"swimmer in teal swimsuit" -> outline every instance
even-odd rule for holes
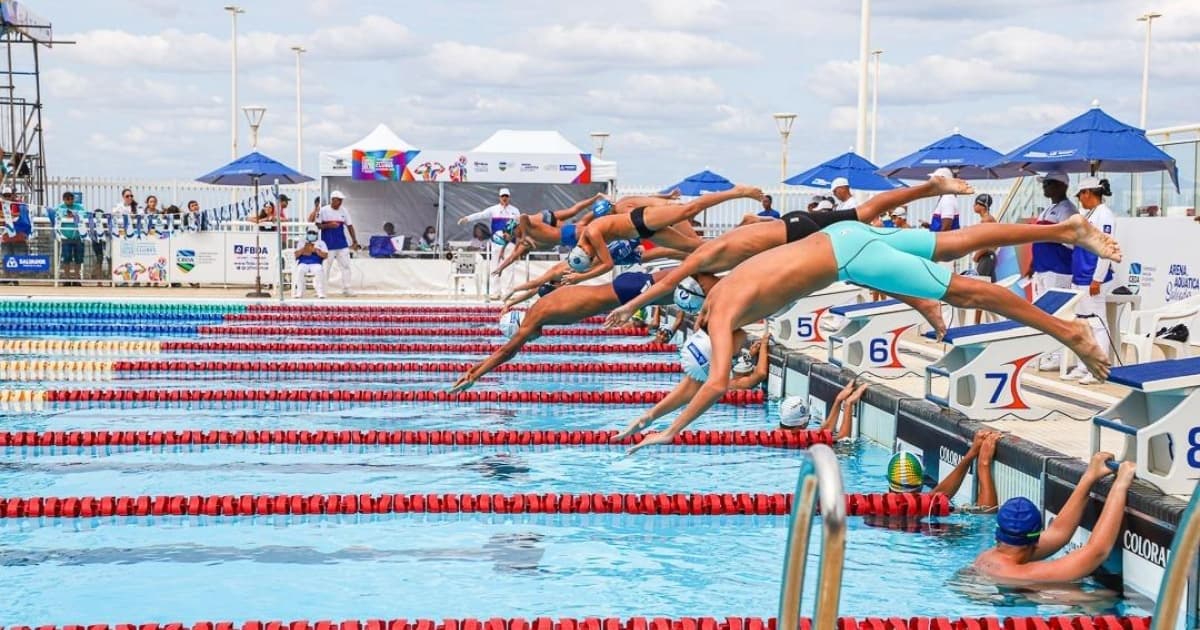
[[[1096,344],[1089,325],[1082,320],[1064,321],[1037,308],[1007,288],[986,281],[955,275],[932,260],[951,261],[985,247],[1000,247],[1035,242],[1053,242],[1079,246],[1106,259],[1121,261],[1121,250],[1116,241],[1087,222],[1081,215],[1055,225],[1040,225],[991,223],[943,233],[891,228],[876,228],[850,221],[836,223],[807,238],[760,253],[734,268],[707,296],[697,316],[697,326],[706,326],[713,343],[713,365],[709,379],[669,429],[642,442],[637,448],[670,440],[720,399],[727,389],[732,331],[784,309],[795,300],[841,280],[891,294],[944,301],[955,307],[987,310],[1046,333],[1073,351],[1098,380],[1106,380],[1110,366],[1105,352]]]

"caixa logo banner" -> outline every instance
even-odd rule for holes
[[[51,268],[51,260],[49,256],[41,255],[12,255],[4,257],[3,266],[5,272],[12,273],[39,273],[48,272]]]

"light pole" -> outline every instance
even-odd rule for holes
[[[795,113],[774,113],[773,117],[781,137],[781,171],[780,182],[787,178],[788,141],[793,123],[797,116]]]
[[[303,173],[303,166],[302,162],[303,148],[302,107],[302,84],[301,55],[307,50],[301,46],[297,45],[290,48],[296,53],[296,149],[296,170]]]
[[[880,57],[884,51],[881,49],[876,49],[871,52],[874,59],[874,67],[872,87],[873,94],[872,99],[871,129],[870,152],[870,161],[875,164],[876,156],[878,114],[879,79],[880,63]]]
[[[266,107],[262,106],[245,106],[242,108],[252,132],[252,150],[257,151],[258,131],[260,126],[265,115]]]
[[[247,293],[247,297],[261,298],[270,297],[270,293],[263,292],[261,279],[262,263],[261,229],[255,225],[255,251],[256,287],[254,291]],[[246,106],[242,108],[252,132],[252,151],[257,151],[258,133],[267,107],[261,106]],[[258,192],[259,182],[257,174],[254,178],[254,197],[256,216],[260,213],[259,205],[260,201]],[[275,215],[278,217],[278,208]],[[282,291],[282,285],[279,290]]]
[[[238,155],[238,122],[237,118],[238,102],[237,43],[237,19],[238,15],[245,12],[242,8],[234,5],[228,5],[223,8],[230,13],[232,21],[231,53],[232,57],[231,87],[231,159],[236,159]]]
[[[858,123],[857,121],[855,151],[862,156],[866,151],[867,96],[869,43],[870,39],[870,0],[861,0],[860,29],[860,48],[857,111]]]
[[[607,132],[598,131],[594,131],[590,133],[595,149],[595,157],[601,159],[607,138],[611,135]]]
[[[1151,33],[1153,20],[1163,16],[1162,14],[1154,12],[1148,12],[1138,17],[1136,20],[1146,22],[1146,28],[1143,63],[1143,72],[1141,90],[1140,127],[1144,130],[1146,130],[1148,110],[1148,87],[1150,67]]]

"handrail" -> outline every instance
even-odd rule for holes
[[[804,578],[812,525],[819,500],[823,531],[815,606],[812,626],[813,630],[833,630],[837,627],[846,545],[846,508],[840,467],[833,449],[826,445],[821,444],[810,447],[802,464],[792,505],[792,516],[785,555],[778,619],[778,630],[799,630]]]
[[[1200,549],[1200,488],[1198,484],[1183,514],[1171,547],[1170,553],[1159,588],[1157,601],[1149,630],[1169,630],[1174,628],[1184,596],[1190,570]],[[1185,628],[1193,628],[1197,626],[1196,610],[1188,610]]]

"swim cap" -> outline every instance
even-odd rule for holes
[[[705,294],[699,283],[693,277],[688,277],[681,282],[676,288],[674,294],[674,303],[687,314],[694,315],[699,312],[703,304]]]
[[[581,247],[577,246],[568,254],[567,261],[571,269],[579,273],[586,272],[591,266],[591,257]]]
[[[810,421],[811,416],[804,396],[790,396],[783,399],[780,403],[780,424],[785,427],[796,427],[807,426]]]
[[[514,234],[517,227],[519,223],[517,219],[513,218],[509,218],[505,224],[503,231],[510,235]]]
[[[924,482],[923,467],[918,457],[913,453],[902,451],[894,454],[889,461],[887,467],[887,476],[890,492],[918,492],[923,488]]]
[[[541,213],[541,217],[542,221],[548,225],[553,226],[557,226],[557,219],[553,211],[549,210],[543,210]]]
[[[539,297],[543,297],[547,295],[553,291],[558,288],[558,285],[551,283],[543,283],[538,289],[537,293]]]
[[[607,247],[614,262],[616,265],[630,265],[640,263],[640,256],[636,256],[636,243],[626,240],[619,240],[608,243]]]
[[[998,510],[996,521],[997,526],[995,537],[998,542],[1015,546],[1027,546],[1036,544],[1042,532],[1042,526],[1043,520],[1041,510],[1029,499],[1022,497],[1015,497],[1005,502]]]
[[[501,333],[506,339],[510,339],[517,331],[520,327],[523,321],[524,315],[524,311],[513,310],[506,313],[500,317],[499,324],[499,328]]]
[[[702,331],[698,331],[689,338],[680,348],[680,357],[683,370],[688,377],[698,381],[706,381],[709,374],[711,347],[711,341],[708,335]]]
[[[744,349],[739,352],[733,363],[732,370],[735,375],[743,376],[752,373],[755,367],[755,362],[748,349]]]
[[[491,239],[493,243],[501,247],[505,246],[508,242],[505,232],[501,231],[496,231],[491,235]]]
[[[602,198],[593,203],[592,210],[595,218],[600,218],[610,213],[613,206],[610,200]]]

